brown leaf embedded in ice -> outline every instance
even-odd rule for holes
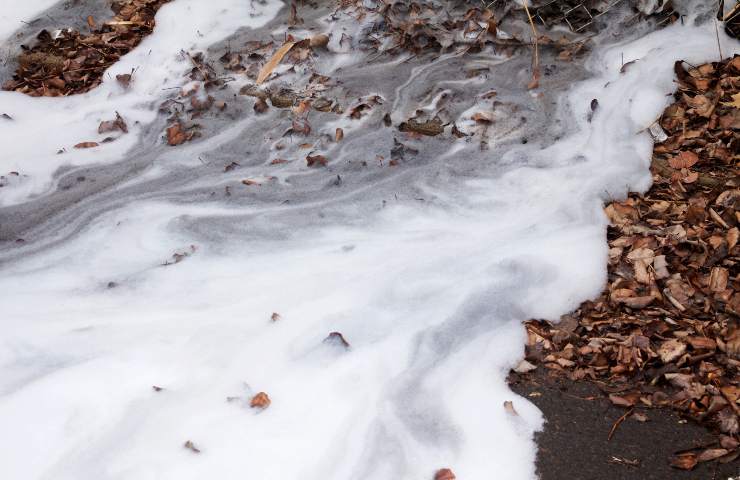
[[[328,164],[328,160],[325,156],[321,155],[308,155],[306,158],[308,167],[319,166],[325,166]]]
[[[657,352],[664,364],[672,363],[686,352],[686,344],[676,339],[671,339],[662,343],[658,348]]]
[[[456,478],[455,474],[453,473],[451,469],[447,468],[444,468],[440,469],[435,473],[434,480],[455,480]]]
[[[410,119],[406,122],[402,122],[398,127],[400,131],[417,133],[428,136],[434,136],[438,135],[444,131],[444,127],[441,122],[437,119],[430,120],[425,122],[420,122],[414,119]]]
[[[313,48],[325,48],[328,44],[330,39],[328,35],[324,34],[318,34],[311,37],[309,45]]]
[[[276,322],[278,321],[282,318],[280,314],[276,312],[273,312],[271,316],[271,321]]]
[[[278,65],[282,59],[291,49],[296,43],[295,41],[287,41],[276,51],[268,62],[263,66],[258,75],[256,82],[257,85],[262,84],[270,75]]]
[[[264,392],[259,392],[251,399],[250,403],[250,407],[253,408],[266,409],[271,403],[269,396]]]
[[[105,121],[101,122],[98,129],[98,133],[102,134],[105,133],[117,131],[120,131],[124,133],[128,133],[128,127],[125,121],[117,111],[116,113],[116,118],[113,120]]]
[[[99,146],[99,144],[95,142],[82,142],[75,145],[74,148],[79,149],[85,149],[97,147]]]
[[[471,119],[477,123],[485,124],[489,124],[492,123],[492,118],[491,114],[484,112],[476,112],[478,113],[473,114],[471,118]]]
[[[254,108],[253,106],[254,110],[257,114],[261,114],[266,112],[269,108],[269,106],[265,99],[259,98],[255,101]]]
[[[342,128],[336,128],[335,133],[335,141],[338,142],[342,141],[342,140],[344,137],[344,132]]]
[[[170,146],[176,146],[181,144],[192,139],[195,133],[191,132],[186,132],[183,128],[181,122],[176,122],[166,129],[166,133],[167,137],[167,141]]]

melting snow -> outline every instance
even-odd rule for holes
[[[591,79],[575,84],[560,101],[575,132],[543,149],[512,150],[499,161],[512,167],[500,174],[466,181],[463,194],[435,186],[441,203],[389,205],[364,222],[297,226],[288,234],[236,237],[197,235],[188,226],[204,218],[203,230],[217,232],[223,223],[245,224],[243,229],[284,231],[284,206],[231,206],[217,202],[186,203],[136,196],[97,212],[95,201],[84,207],[97,214],[79,232],[17,258],[9,246],[0,273],[3,336],[0,343],[0,464],[7,479],[179,479],[216,478],[299,479],[426,479],[447,465],[461,478],[534,478],[534,432],[543,425],[539,410],[507,389],[505,374],[523,355],[524,332],[519,322],[532,316],[554,319],[601,290],[607,257],[602,199],[648,188],[652,141],[647,130],[671,99],[674,60],[700,63],[717,57],[714,25],[695,26],[687,19],[684,26],[675,25],[631,42],[600,47],[589,60]],[[0,172],[23,170],[29,180],[0,192],[0,205],[18,205],[51,190],[55,170],[62,165],[114,164],[148,132],[163,87],[178,86],[188,66],[178,56],[179,49],[203,49],[245,26],[260,27],[277,14],[281,2],[176,0],[159,11],[156,32],[114,67],[101,87],[80,97],[41,99],[0,91],[0,110],[15,119],[0,125]],[[131,133],[115,143],[87,151],[73,151],[68,147],[96,136],[96,127],[117,110],[133,125]],[[167,152],[160,163],[175,162],[179,155],[192,159],[241,133],[227,129],[211,140]],[[45,9],[52,1],[26,2],[0,17],[0,36],[8,36],[19,19]],[[111,78],[134,68],[141,80],[125,93]],[[262,412],[248,408],[249,399],[260,390],[269,393],[272,404]],[[350,347],[323,341],[334,330],[342,333]],[[724,54],[739,51],[737,43],[722,37]],[[168,169],[159,163],[144,175],[151,180]],[[590,122],[585,115],[594,97],[600,103]],[[188,256],[175,265],[161,266],[179,252]],[[512,400],[518,417],[506,411],[503,402]],[[187,440],[201,450],[198,454],[182,447]],[[458,146],[441,155],[462,155]],[[635,60],[622,75],[621,66]]]

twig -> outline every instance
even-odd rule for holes
[[[714,19],[715,33],[718,47],[719,55],[719,60],[721,63],[724,58],[723,54],[722,53],[720,40],[719,36],[718,23],[716,19]]]
[[[522,3],[531,26],[534,39],[533,73],[533,77],[531,82],[529,83],[528,88],[531,89],[537,88],[539,85],[540,72],[539,67],[538,34],[531,15],[528,8],[526,1]]]
[[[610,441],[619,425],[630,415],[631,415],[634,410],[634,408],[630,408],[626,413],[616,420],[611,429],[609,433],[608,438],[607,440]]]

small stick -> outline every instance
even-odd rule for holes
[[[626,413],[616,420],[611,429],[607,440],[610,441],[619,425],[630,415],[631,415],[634,410],[634,408],[630,408]]]
[[[723,54],[722,53],[720,40],[719,35],[718,27],[718,23],[716,19],[714,19],[714,22],[716,37],[718,47],[719,55],[719,60],[721,63],[724,58]]]
[[[527,4],[527,0],[522,2],[522,4],[526,13],[532,29],[534,45],[533,68],[533,76],[532,80],[528,86],[529,89],[537,88],[539,84],[539,79],[540,75],[539,68],[538,36],[538,33],[534,24],[533,19],[529,11]]]

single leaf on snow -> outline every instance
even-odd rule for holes
[[[293,41],[288,41],[283,44],[274,54],[270,60],[263,66],[258,75],[256,82],[258,85],[263,83],[270,75],[278,65],[282,59],[291,49],[297,42]]]
[[[93,148],[98,146],[100,145],[96,142],[82,142],[75,145],[74,148],[78,149],[82,149]]]
[[[440,469],[435,473],[434,480],[455,480],[456,478],[455,474],[453,473],[451,469],[447,468],[444,468]]]
[[[265,409],[272,403],[268,395],[264,392],[259,392],[251,399],[250,403],[250,407],[254,408]]]

